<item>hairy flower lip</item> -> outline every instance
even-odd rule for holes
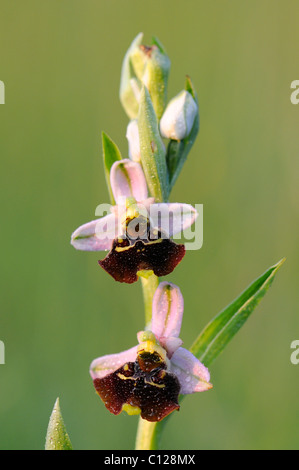
[[[110,412],[116,415],[120,414],[129,404],[129,415],[132,407],[135,411],[139,409],[142,418],[148,421],[155,422],[160,421],[173,411],[180,408],[178,401],[180,386],[178,380],[174,374],[165,370],[163,366],[154,369],[150,372],[144,372],[136,359],[135,363],[127,363],[118,369],[113,373],[101,379],[98,378],[94,379],[94,386],[97,392]]]
[[[104,259],[98,261],[99,265],[118,282],[122,282],[130,284],[138,281],[138,272],[144,270],[153,271],[157,277],[162,277],[170,274],[181,261],[185,254],[185,249],[184,245],[179,245],[168,239],[160,239],[152,241],[148,240],[145,242],[142,240],[136,240],[132,245],[128,239],[116,239],[113,244],[112,248]]]

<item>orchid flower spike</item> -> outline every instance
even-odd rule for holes
[[[182,342],[179,336],[182,321],[184,304],[180,289],[172,283],[162,282],[154,293],[152,319],[150,330],[138,332],[137,338],[140,344],[119,354],[107,355],[94,360],[90,367],[90,373],[96,390],[108,410],[117,416],[124,410],[131,414],[141,414],[142,418],[149,421],[160,421],[172,412],[180,408],[178,401],[179,393],[184,394],[207,391],[212,388],[209,371],[193,354],[186,349],[181,347]]]
[[[149,198],[146,180],[141,165],[128,159],[114,162],[110,172],[110,182],[116,205],[110,207],[111,213],[81,226],[72,234],[71,243],[77,250],[92,251],[110,250],[106,257],[99,261],[100,266],[116,280],[120,282],[132,283],[138,281],[138,272],[143,271],[151,271],[159,277],[167,275],[172,272],[185,255],[185,245],[175,243],[169,238],[180,233],[192,225],[199,213],[189,204],[171,203],[155,203],[154,198]]]

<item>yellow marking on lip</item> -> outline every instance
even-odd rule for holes
[[[129,250],[129,249],[133,247],[131,246],[127,246],[125,247],[116,247],[115,250],[117,252],[121,252]]]
[[[133,415],[139,415],[141,413],[141,409],[137,406],[133,406],[129,404],[124,404],[122,407],[122,411],[126,411],[128,415],[132,416]]]
[[[149,245],[161,243],[163,242],[163,239],[162,238],[152,241],[148,241],[147,244]]]
[[[161,388],[161,389],[166,387],[166,385],[164,384],[157,384],[151,381],[146,381],[145,379],[145,383],[150,385],[153,386],[158,387],[156,388]]]
[[[137,272],[137,275],[140,277],[145,278],[143,279],[148,279],[150,276],[154,274],[153,270],[141,270]]]
[[[138,241],[143,241],[141,240],[136,240],[136,242],[132,245],[127,246],[123,247],[115,247],[115,251],[118,252],[123,252],[128,250],[134,247],[135,243]],[[147,242],[143,244],[145,245],[141,250],[142,251],[144,251],[146,245],[152,245],[160,243],[164,242],[163,241],[163,239],[157,239],[159,240],[149,241],[145,241]],[[118,242],[120,243],[124,240],[120,240],[119,238]],[[138,251],[139,253],[139,250]]]
[[[127,377],[124,375],[120,373],[117,373],[117,375],[120,379],[125,380],[129,379],[130,380],[136,380],[132,377]]]

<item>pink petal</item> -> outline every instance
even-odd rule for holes
[[[183,297],[179,288],[173,284],[168,282],[162,282],[157,289],[154,295],[153,301],[152,320],[151,329],[158,339],[162,338],[166,339],[169,337],[178,337],[180,332],[184,307],[184,302]]]
[[[161,337],[160,339],[160,343],[163,348],[167,351],[167,354],[168,358],[171,358],[174,353],[183,343],[183,342],[180,338],[174,337],[166,337],[168,338]]]
[[[117,219],[114,214],[110,214],[106,216],[96,220],[90,222],[79,227],[72,235],[71,239],[71,243],[75,248],[79,250],[90,251],[97,251],[110,250],[112,245],[113,240],[118,236],[118,223]]]
[[[196,392],[201,392],[206,391],[212,388],[212,385],[209,383],[210,379],[210,375],[208,369],[189,351],[183,348],[179,348],[173,355],[171,359],[171,366],[170,370],[176,375],[180,383],[181,387],[181,394],[190,394]]]
[[[119,368],[128,362],[135,362],[137,355],[137,346],[134,347],[121,353],[117,354],[106,355],[98,358],[93,361],[90,366],[90,373],[93,380],[97,378],[102,378],[112,373]]]
[[[155,199],[152,197],[150,197],[146,199],[141,201],[141,203],[138,203],[138,207],[141,208],[143,208],[149,214],[151,206],[154,204]]]
[[[126,137],[128,141],[129,149],[129,155],[130,159],[136,162],[140,162],[141,157],[140,156],[140,143],[138,127],[138,120],[136,119],[130,121],[127,127]]]
[[[198,214],[195,208],[188,204],[176,203],[159,203],[157,204],[153,204],[150,209],[150,215],[153,228],[159,228],[169,238],[172,236],[180,233],[192,226],[196,219]]]
[[[121,198],[118,204],[119,205],[111,206],[111,210],[112,212],[118,220],[119,226],[121,227],[122,222],[124,218],[124,216],[127,210],[126,200],[125,198]],[[154,203],[154,198],[151,197],[139,202],[136,202],[136,207],[137,207],[140,214],[147,218],[149,217],[149,213],[151,205]]]
[[[142,168],[140,164],[129,159],[125,159],[114,163],[111,168],[110,175],[110,181],[114,197],[117,204],[123,202],[125,198],[134,197],[138,202],[147,199],[148,193],[146,181]]]

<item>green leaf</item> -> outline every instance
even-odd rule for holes
[[[57,398],[52,413],[50,417],[46,438],[45,450],[73,450],[71,442],[66,430],[62,416],[59,404],[59,398]]]
[[[143,87],[141,94],[138,118],[138,125],[140,144],[141,161],[149,189],[156,202],[162,202],[167,200],[168,194],[168,178],[164,146],[158,127],[158,122],[149,93],[146,87]]]
[[[197,114],[191,131],[189,135],[184,139],[180,141],[170,140],[167,150],[166,160],[168,169],[169,179],[169,193],[174,185],[181,171],[189,153],[195,141],[198,134],[200,125],[199,114]],[[186,76],[185,90],[189,92],[192,96],[198,105],[197,96],[190,77]]]
[[[213,361],[223,350],[237,332],[239,331],[265,294],[272,283],[277,272],[286,259],[284,259],[269,269],[255,281],[234,301],[219,314],[215,319],[211,321],[195,341],[190,350],[205,366],[209,367]]]
[[[102,141],[103,155],[105,174],[106,182],[108,187],[111,203],[111,204],[115,205],[115,202],[110,183],[110,171],[113,164],[117,161],[121,160],[122,158],[120,151],[116,144],[112,140],[106,133],[102,132]]]

